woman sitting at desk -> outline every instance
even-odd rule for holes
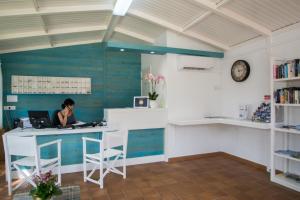
[[[71,98],[67,98],[62,105],[62,110],[57,113],[60,124],[63,127],[65,127],[69,125],[77,123],[76,122],[76,121],[73,111],[75,103]]]

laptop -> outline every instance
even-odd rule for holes
[[[50,119],[49,112],[47,111],[28,111],[28,114],[30,122],[34,128],[40,129],[45,128],[51,128],[52,126],[51,120]]]

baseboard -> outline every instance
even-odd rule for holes
[[[148,156],[133,158],[128,158],[126,161],[126,166],[143,164],[159,162],[164,162],[165,160],[165,156],[163,155],[157,155],[155,156]],[[68,173],[72,173],[79,172],[83,171],[83,165],[81,164],[74,164],[72,165],[65,165],[61,166],[61,173],[63,174]],[[92,170],[93,166],[94,165],[90,163],[86,165],[88,170]],[[15,170],[12,174],[12,177],[15,178],[19,178],[19,176]],[[116,166],[121,166],[122,164],[122,160],[116,162]],[[53,171],[54,175],[56,172],[54,169]]]
[[[179,162],[193,160],[203,158],[211,157],[220,156],[222,152],[214,152],[210,153],[199,154],[193,155],[184,156],[169,158],[168,161],[172,163],[173,162]]]
[[[220,152],[222,156],[226,157],[226,158],[234,160],[246,165],[251,166],[257,169],[262,171],[266,171],[267,169],[267,167],[261,164],[245,159],[234,155],[223,152]]]
[[[200,154],[184,156],[179,157],[169,158],[169,162],[179,162],[192,160],[204,158],[210,157],[214,157],[219,156],[234,160],[246,165],[251,166],[257,169],[262,171],[266,171],[266,166],[262,165],[263,164],[256,163],[252,161],[247,160],[234,155],[223,152],[214,152],[210,153]]]

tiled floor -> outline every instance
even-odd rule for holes
[[[223,200],[246,200],[250,199],[261,200],[300,200],[300,193],[285,188],[276,184],[270,182],[268,174],[265,172],[222,156],[211,157],[188,161],[172,163],[160,163],[132,166],[128,167],[128,178],[124,181],[121,176],[109,174],[105,181],[104,189],[99,189],[95,184],[83,182],[81,173],[67,174],[63,176],[63,185],[80,185],[81,189],[81,199],[118,200],[202,200],[208,199]],[[7,195],[7,188],[4,179],[4,172],[2,165],[0,180],[0,196],[2,200],[10,199]],[[29,188],[22,188],[24,190]]]

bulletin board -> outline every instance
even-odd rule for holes
[[[81,77],[61,77],[39,76],[26,76],[12,75],[11,80],[12,81],[11,88],[11,93],[14,94],[91,94],[91,78]]]

